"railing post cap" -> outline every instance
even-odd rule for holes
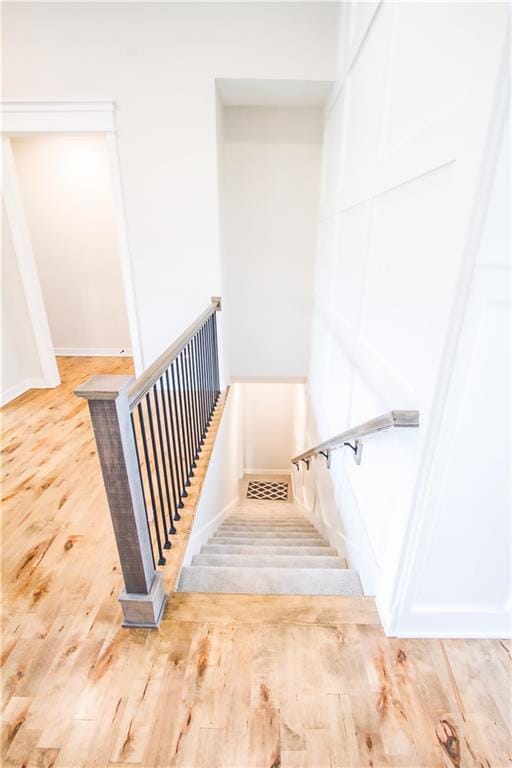
[[[95,375],[84,382],[73,392],[77,396],[89,400],[114,400],[133,382],[135,377],[132,375]]]
[[[221,311],[221,297],[219,296],[212,296],[211,299],[212,303],[218,304],[217,305],[217,311]]]

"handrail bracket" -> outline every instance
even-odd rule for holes
[[[332,450],[328,449],[325,451],[320,451],[319,453],[325,457],[326,461],[326,465],[327,469],[330,469],[331,465],[331,451]]]
[[[353,453],[353,457],[356,464],[359,465],[361,464],[362,456],[363,445],[363,441],[356,439],[354,445],[349,442],[344,442],[343,445],[348,447],[352,449]]]

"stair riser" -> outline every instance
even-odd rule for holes
[[[269,568],[327,568],[334,569],[343,568],[343,564],[339,557],[327,556],[323,557],[319,556],[289,555],[223,555],[202,554],[193,556],[191,566],[240,567]]]
[[[286,512],[282,514],[275,514],[273,513],[265,515],[260,514],[256,515],[244,514],[230,514],[227,519],[232,520],[245,521],[252,520],[257,522],[272,519],[281,522],[310,522],[308,517],[293,515]]]
[[[250,522],[244,523],[240,522],[236,522],[229,520],[225,520],[222,524],[224,527],[241,528],[249,527],[254,528],[264,528],[270,526],[282,529],[295,528],[301,528],[314,529],[314,526],[310,523],[305,521],[301,522],[294,522],[280,523],[275,521],[255,522]]]
[[[181,574],[177,591],[219,593],[250,594],[295,594],[318,595],[362,595],[360,582],[356,572],[345,569],[318,569],[270,568],[266,569],[246,568],[196,566],[184,568]]]
[[[222,538],[212,537],[208,543],[214,545],[236,545],[240,544],[249,545],[255,545],[300,546],[329,547],[328,543],[319,537],[299,539],[295,538],[284,539],[282,538],[262,538],[232,537]]]
[[[302,535],[306,534],[311,536],[318,535],[318,531],[313,528],[294,528],[284,529],[269,525],[269,526],[260,528],[246,527],[239,527],[235,528],[221,526],[216,532],[217,535],[225,535],[250,534],[256,536],[263,534],[292,535],[298,534]]]
[[[225,520],[235,520],[239,523],[245,523],[249,522],[258,523],[263,523],[268,521],[266,520],[273,520],[277,523],[309,523],[310,521],[305,517],[294,517],[291,515],[230,515]]]
[[[274,521],[270,521],[254,523],[250,522],[245,523],[233,522],[226,519],[221,525],[233,528],[255,528],[263,530],[271,526],[272,527],[284,530],[302,528],[313,529],[318,530],[309,523],[299,522],[282,524]]]
[[[228,555],[232,554],[249,555],[289,555],[316,556],[337,556],[338,554],[334,548],[328,547],[318,547],[273,546],[239,545],[210,545],[206,544],[201,549],[201,554],[211,554]]]
[[[257,536],[259,538],[311,538],[319,535],[317,531],[309,531],[305,532],[295,531],[288,531],[284,532],[263,530],[255,532],[240,530],[241,531],[225,532],[217,531],[213,536],[213,538],[218,537],[227,538],[228,536],[245,537],[243,536],[253,537]]]

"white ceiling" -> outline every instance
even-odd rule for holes
[[[332,81],[324,81],[282,80],[256,79],[217,79],[216,82],[222,103],[227,106],[278,106],[296,107],[324,106]]]

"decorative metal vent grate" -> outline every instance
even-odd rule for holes
[[[288,497],[288,484],[284,482],[256,481],[252,481],[248,482],[247,497],[249,499],[268,500],[277,501],[287,501]]]

